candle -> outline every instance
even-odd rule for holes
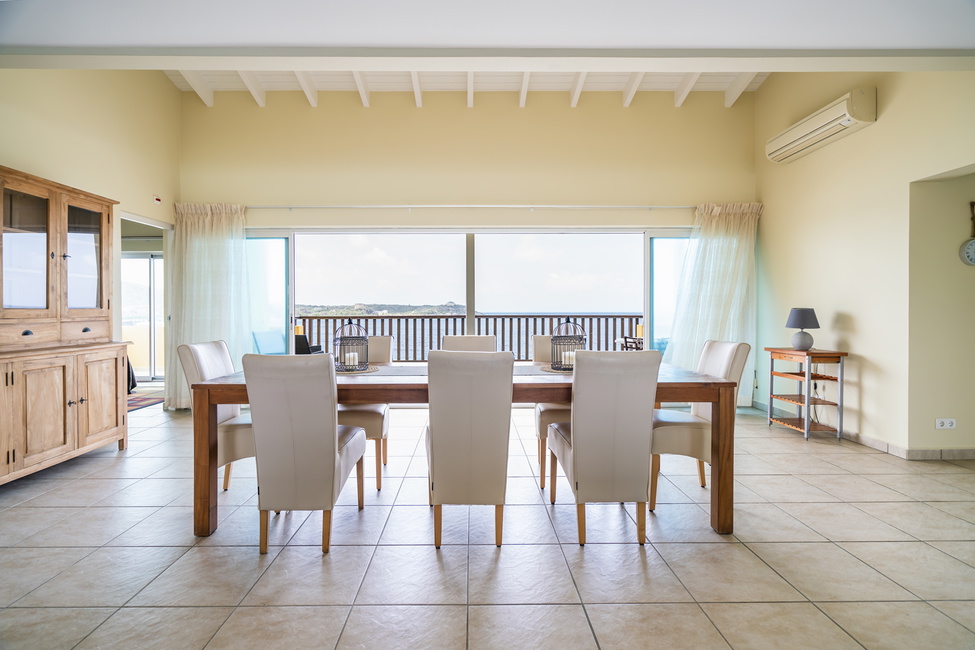
[[[357,366],[359,362],[358,361],[358,352],[349,352],[345,354],[344,363],[346,367]]]
[[[570,351],[563,352],[562,357],[562,366],[574,366],[574,351]]]
[[[303,325],[296,325],[294,328],[294,334],[297,335],[303,335],[304,333],[304,329]]]

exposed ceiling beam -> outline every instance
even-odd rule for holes
[[[630,76],[623,93],[623,107],[629,107],[636,92],[646,73],[644,72],[633,72]]]
[[[194,91],[197,94],[207,107],[214,107],[214,91],[208,85],[199,71],[191,70],[181,70],[180,73]]]
[[[686,73],[681,80],[675,92],[674,102],[676,107],[681,107],[701,75],[701,72]]]
[[[574,108],[576,107],[588,72],[583,71],[577,73],[573,88],[571,95],[570,106]]]
[[[412,71],[410,72],[413,90],[415,98],[416,106],[421,109],[422,106],[422,92],[419,79],[419,75],[417,71]]]
[[[309,71],[295,71],[296,77],[309,102],[312,107],[318,107],[318,91],[315,87]]]
[[[250,71],[238,70],[238,74],[258,105],[265,108],[266,102],[266,95],[265,90],[258,79],[256,72]]]
[[[369,91],[362,76],[361,72],[357,71],[352,72],[356,86],[360,95],[360,98],[364,107],[370,107],[369,96]]]
[[[523,108],[525,107],[529,83],[530,75],[530,71],[524,71],[522,81],[520,92],[519,101],[519,106]]]
[[[732,107],[740,96],[758,73],[752,72],[743,72],[736,75],[734,80],[725,92],[725,100],[724,104],[726,108]]]
[[[467,104],[469,108],[474,108],[474,71],[468,71],[467,76]]]

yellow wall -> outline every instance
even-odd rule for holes
[[[975,73],[954,73],[825,74],[813,73],[772,75],[756,94],[756,165],[759,199],[766,205],[759,229],[759,347],[787,344],[792,332],[783,328],[790,307],[815,307],[822,328],[813,332],[818,348],[848,350],[845,429],[890,445],[892,451],[927,447],[931,442],[930,427],[909,417],[918,407],[911,379],[914,345],[961,351],[969,341],[949,338],[930,323],[912,318],[912,300],[943,280],[942,273],[917,268],[913,242],[920,234],[910,204],[912,182],[975,163],[975,135],[970,110],[975,103]],[[878,122],[790,164],[769,163],[762,148],[765,140],[849,90],[862,85],[877,86]],[[975,412],[958,403],[942,405],[960,419],[956,446],[975,448]],[[934,390],[971,382],[963,362],[927,378]],[[767,401],[768,387],[766,373],[760,373],[759,401]],[[953,233],[959,244],[965,232]]]

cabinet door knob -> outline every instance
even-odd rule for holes
[[[22,332],[22,336],[29,336],[33,335],[33,332],[30,330],[25,330]]]
[[[67,402],[67,406],[69,406],[69,407],[75,404],[76,404],[76,402],[72,400],[70,400]]]
[[[80,398],[78,401],[79,404],[83,404],[86,402],[86,398]]]
[[[90,327],[87,327],[87,326],[82,329],[82,333],[87,333],[91,332],[91,331]]]
[[[65,253],[66,254],[62,254],[62,259],[65,260],[66,260],[71,257],[70,255]]]

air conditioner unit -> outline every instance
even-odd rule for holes
[[[772,162],[789,162],[825,145],[873,123],[876,121],[876,88],[859,88],[843,96],[772,138],[766,143],[766,155]]]

